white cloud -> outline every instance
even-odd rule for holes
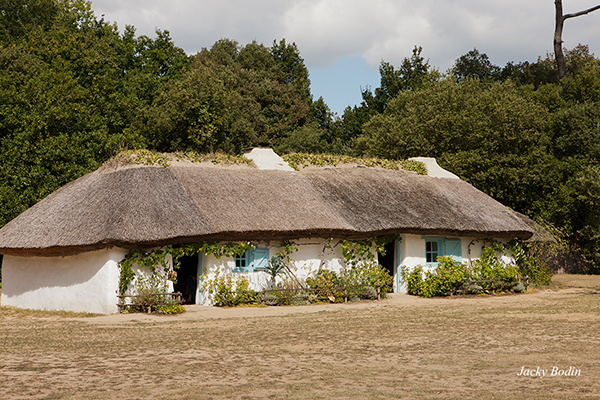
[[[322,68],[333,65],[338,58],[362,56],[373,69],[383,60],[398,63],[410,54],[415,45],[423,46],[425,54],[430,56],[432,65],[445,69],[458,57],[475,47],[489,55],[492,60],[501,65],[508,61],[533,60],[551,50],[554,19],[554,3],[549,0],[456,0],[450,1],[426,0],[191,0],[94,0],[92,7],[99,14],[105,13],[108,20],[118,22],[120,27],[129,24],[136,26],[139,34],[153,35],[155,28],[170,31],[176,44],[190,53],[195,53],[203,47],[210,47],[216,40],[226,37],[237,40],[243,44],[256,40],[267,45],[282,38],[297,44],[308,66],[312,68]],[[591,48],[600,50],[600,11],[594,14],[567,21],[564,37],[567,46],[572,47],[581,42],[591,44]],[[577,11],[597,4],[596,0],[565,1],[565,12]]]
[[[148,0],[94,0],[92,6],[97,15],[106,14],[106,20],[117,22],[122,29],[126,24],[136,26],[138,34],[153,36],[156,28],[169,31],[176,45],[193,54],[223,38],[229,38],[245,44],[255,40],[268,46],[275,40],[286,39],[287,43],[296,42],[308,69],[333,72],[334,65],[341,68],[346,64],[336,62],[343,58],[363,58],[370,69],[375,72],[382,59],[398,66],[404,57],[411,57],[413,46],[423,46],[423,57],[430,59],[430,64],[444,72],[462,55],[474,48],[487,54],[495,65],[503,66],[510,61],[534,61],[552,50],[554,23],[554,3],[549,0],[301,0]],[[566,21],[563,37],[565,47],[571,48],[580,43],[590,44],[590,51],[600,54],[600,11]],[[565,0],[565,13],[583,10],[598,4],[598,0]],[[360,77],[356,77],[357,89],[361,83]]]

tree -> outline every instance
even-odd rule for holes
[[[404,58],[402,64],[397,69],[390,63],[382,61],[379,68],[380,76],[380,87],[375,89],[374,93],[368,88],[362,91],[362,95],[363,101],[367,107],[379,113],[384,111],[387,103],[399,93],[403,91],[420,89],[426,83],[437,79],[437,71],[432,71],[428,61],[421,57],[422,47],[414,46],[411,58]]]
[[[280,145],[288,149],[300,140],[287,140],[290,135],[312,121],[323,125],[327,124],[328,110],[322,100],[313,104],[309,87],[308,72],[295,45],[288,45],[283,41],[274,44],[271,49],[255,42],[242,46],[230,39],[220,39],[209,49],[204,49],[196,56],[192,65],[179,77],[168,82],[154,100],[151,106],[144,110],[143,117],[136,124],[136,129],[147,137],[151,147],[160,151],[179,151],[191,149],[198,151],[221,151],[238,153],[247,147],[260,145],[276,147]],[[310,134],[311,139],[320,136]]]
[[[46,31],[53,25],[54,21],[58,14],[59,8],[54,0],[2,0],[0,10],[0,43],[16,42],[29,35],[31,30],[38,29]]]
[[[473,49],[456,60],[454,65],[450,71],[456,78],[459,83],[468,77],[473,78],[478,78],[482,81],[490,81],[497,80],[500,76],[500,68],[497,66],[492,64],[485,53],[480,53],[477,49]]]
[[[567,14],[563,14],[562,0],[555,0],[555,21],[554,44],[554,48],[555,58],[558,69],[559,79],[563,79],[567,77],[566,63],[562,47],[562,35],[564,23],[566,19],[572,18],[588,14],[596,10],[600,9],[600,5],[595,6],[579,12]]]
[[[278,80],[282,83],[293,85],[303,101],[309,101],[311,97],[310,90],[310,86],[309,73],[306,67],[298,49],[295,43],[289,44],[283,39],[278,44],[275,40],[270,50],[277,66],[277,74]]]
[[[0,120],[0,227],[7,222],[59,187],[95,169],[122,148],[136,148],[145,145],[143,136],[131,127],[143,108],[152,101],[163,81],[173,78],[187,63],[187,57],[183,51],[173,46],[167,33],[159,33],[157,39],[135,38],[134,29],[128,26],[122,36],[115,25],[96,18],[89,2],[78,0],[40,0],[30,1],[13,0],[0,2]]]
[[[446,165],[453,172],[501,202],[522,212],[537,210],[537,201],[547,195],[552,188],[554,169],[548,148],[549,140],[549,113],[544,107],[523,96],[520,89],[510,82],[504,83],[483,84],[477,79],[468,79],[460,84],[450,78],[419,90],[402,92],[389,103],[385,113],[374,116],[364,127],[364,134],[357,139],[358,149],[366,154],[393,159],[402,159],[418,156],[436,157],[442,166]]]
[[[373,116],[383,113],[386,109],[389,102],[401,93],[407,91],[414,91],[440,79],[440,75],[438,71],[430,67],[429,62],[422,57],[422,47],[414,46],[411,58],[405,57],[398,69],[388,62],[382,61],[379,68],[380,76],[380,86],[373,91],[370,87],[361,90],[362,100],[361,105],[346,108],[341,119],[335,122],[328,133],[328,142],[333,145],[334,151],[355,155],[355,151],[352,148],[352,141],[363,133],[363,127]]]

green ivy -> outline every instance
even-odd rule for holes
[[[339,243],[344,263],[348,266],[355,267],[362,262],[374,262],[376,253],[380,253],[385,255],[385,246],[397,240],[401,240],[401,235],[386,235],[372,239],[356,240],[341,240]],[[329,242],[330,245],[331,240]]]
[[[134,264],[147,269],[155,276],[160,272],[168,274],[171,270],[167,261],[167,255],[171,254],[172,258],[173,270],[178,270],[181,264],[180,258],[184,256],[191,256],[197,254],[213,255],[219,259],[224,256],[226,257],[241,256],[248,250],[256,248],[248,242],[238,243],[224,243],[212,242],[210,243],[199,243],[182,245],[177,247],[167,246],[166,248],[151,250],[131,250],[118,264],[120,272],[119,291],[121,295],[125,294],[131,282],[135,276],[133,269]],[[158,266],[162,267],[162,271],[157,271]]]

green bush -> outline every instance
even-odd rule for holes
[[[381,295],[384,296],[393,290],[393,278],[385,268],[375,262],[360,262],[338,275],[336,272],[328,270],[321,270],[313,277],[307,278],[306,283],[313,289],[318,289],[315,294],[317,298],[334,297],[336,302],[343,302],[345,293],[340,288],[347,286],[364,285],[371,285],[363,287],[349,287],[346,292],[349,298],[362,299],[377,299],[377,286],[381,286]]]
[[[424,276],[423,272],[423,268],[420,264],[411,269],[405,266],[401,266],[401,274],[402,278],[407,284],[407,290],[409,295],[415,295],[420,296],[423,291],[425,283],[423,278]]]
[[[157,275],[145,276],[142,275],[137,277],[134,287],[134,291],[136,295],[131,297],[131,305],[127,307],[127,311],[132,312],[146,312],[149,306],[159,303],[168,303],[175,304],[176,300],[172,296],[166,295],[168,289],[165,283],[164,278]]]
[[[489,247],[485,247],[480,258],[472,261],[470,266],[456,261],[448,257],[438,257],[438,266],[426,271],[420,265],[410,269],[403,267],[401,271],[402,278],[407,284],[409,294],[425,297],[444,296],[454,292],[473,293],[496,291],[506,291],[521,292],[521,286],[518,286],[519,280],[524,277],[521,268],[516,264],[503,262],[499,255],[504,253],[500,245],[494,245]]]
[[[225,306],[234,307],[243,304],[255,302],[258,293],[250,290],[250,285],[246,276],[228,273],[223,275],[219,270],[213,279],[203,279],[203,282],[210,295],[213,295],[214,305],[219,306]]]
[[[537,286],[550,284],[553,274],[547,263],[541,261],[539,257],[535,256],[536,252],[532,247],[541,247],[541,245],[534,246],[529,244],[525,244],[520,242],[510,242],[509,248],[514,259],[521,277],[530,277],[530,283]]]
[[[157,306],[157,311],[162,314],[167,314],[167,315],[183,313],[187,310],[182,306],[178,304],[168,304],[166,305],[161,305]]]
[[[494,281],[492,282],[479,282],[485,292],[493,290],[500,291],[510,290],[519,279],[520,275],[519,268],[514,263],[505,263],[498,254],[503,254],[503,249],[496,244],[482,249],[482,255],[479,259],[473,260],[469,268],[470,280],[479,281]]]
[[[318,271],[314,277],[310,277],[306,279],[306,282],[311,289],[319,289],[314,293],[318,298],[333,297],[335,298],[335,302],[339,302],[343,301],[343,293],[335,288],[342,286],[343,282],[336,272],[324,269]]]
[[[384,298],[388,292],[393,292],[393,278],[389,273],[389,271],[376,262],[363,262],[349,269],[345,275],[345,281],[346,285],[371,285],[370,290],[368,287],[349,289],[349,293],[355,293],[364,298],[373,299],[373,292],[375,289],[375,298],[377,298],[376,293],[376,287],[381,286],[381,294]]]
[[[469,277],[464,264],[458,262],[449,257],[444,256],[442,257],[438,257],[438,266],[425,272],[424,284],[422,288],[421,296],[426,297],[445,296],[452,292],[460,289],[462,285]]]

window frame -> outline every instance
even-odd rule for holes
[[[426,237],[425,240],[425,261],[427,265],[438,265],[437,259],[445,254],[444,249],[444,242],[445,238],[441,237]],[[429,250],[428,252],[427,248],[429,243],[433,244],[434,242],[437,246],[437,251]],[[428,261],[428,255],[436,253],[438,255],[432,261]]]
[[[427,261],[428,257],[428,254],[435,253],[431,250],[427,251],[428,243],[437,243],[438,250],[437,253],[437,257],[445,256],[450,257],[454,260],[458,262],[462,262],[462,238],[432,237],[421,237],[425,242],[425,257],[426,265],[433,266],[440,265],[436,257],[435,261]]]
[[[269,260],[269,248],[256,248],[247,250],[243,255],[239,256],[238,255],[234,256],[234,268],[232,272],[241,273],[253,272],[258,271],[264,270]],[[245,265],[242,267],[237,265],[242,263]]]

